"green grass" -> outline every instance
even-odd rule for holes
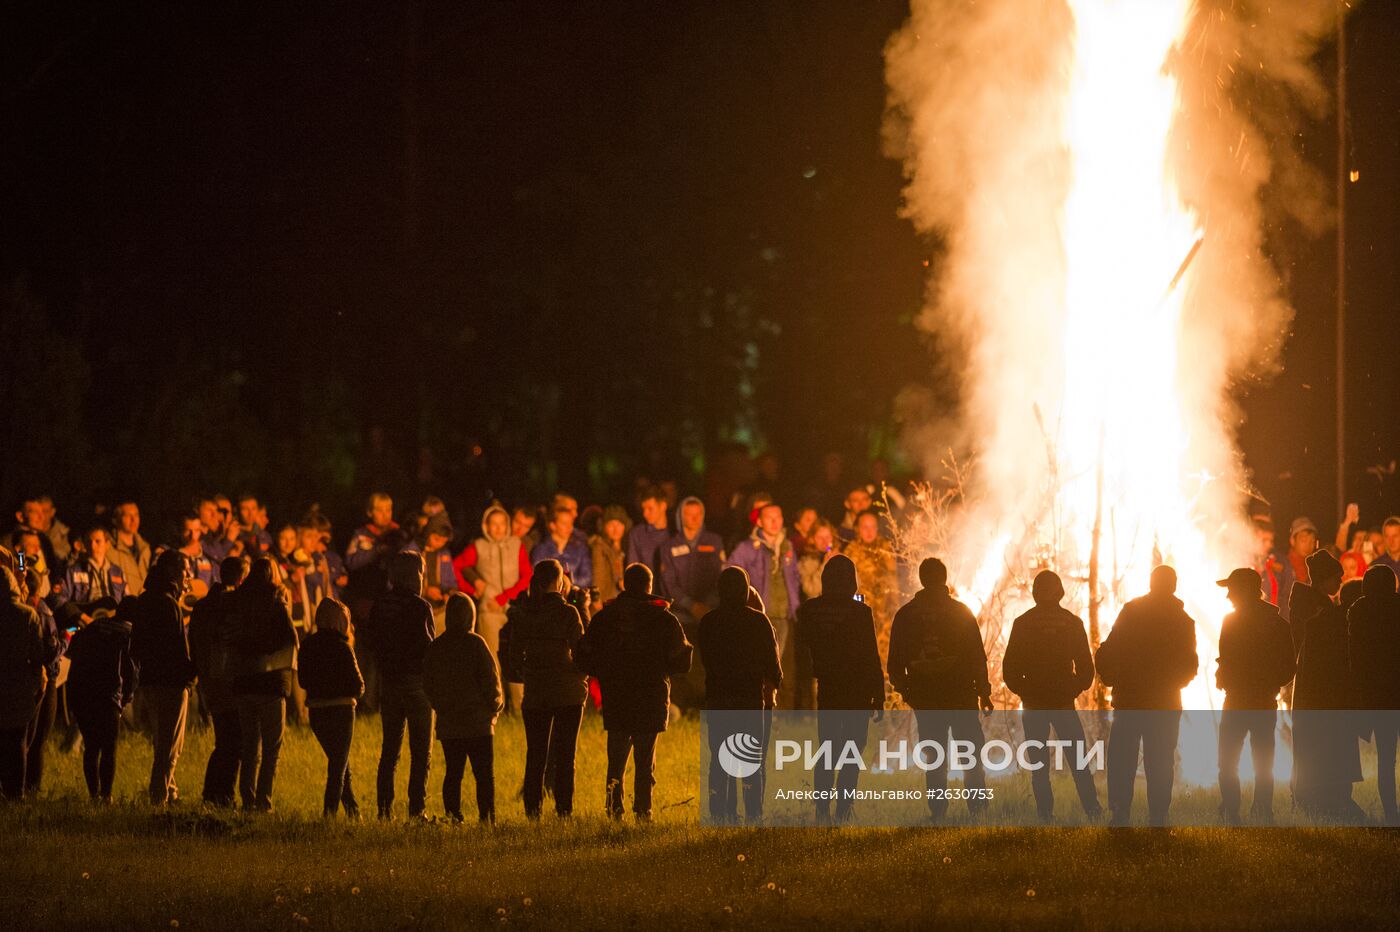
[[[602,816],[602,734],[592,718],[581,736],[575,818],[564,824],[549,814],[537,826],[524,820],[518,798],[524,742],[518,723],[507,718],[497,731],[498,826],[327,821],[319,819],[323,758],[307,730],[290,729],[284,748],[272,816],[246,816],[209,809],[195,801],[210,743],[208,731],[191,732],[178,771],[185,801],[163,812],[142,802],[150,746],[139,737],[123,738],[118,773],[118,806],[94,809],[85,799],[77,757],[54,752],[42,799],[0,809],[0,904],[8,927],[117,928],[431,928],[510,924],[542,927],[635,927],[915,926],[1151,928],[1169,926],[1269,929],[1342,925],[1393,928],[1400,905],[1400,835],[1379,829],[1186,829],[1164,830],[943,828],[895,829],[705,829],[698,825],[699,726],[684,720],[660,739],[655,825],[612,824]],[[366,812],[372,812],[377,721],[361,720],[352,767]],[[437,812],[442,763],[437,756],[430,780],[430,803]]]

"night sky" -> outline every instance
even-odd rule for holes
[[[883,44],[907,14],[903,2],[277,4],[250,9],[218,4],[29,4],[2,29],[3,287],[7,410],[1,431],[0,494],[6,502],[42,487],[76,515],[101,498],[131,493],[168,519],[199,489],[260,489],[285,516],[316,498],[341,517],[374,485],[407,497],[432,489],[479,508],[488,494],[539,496],[559,484],[589,496],[624,495],[636,473],[699,485],[693,471],[732,443],[774,449],[790,488],[801,488],[828,448],[857,459],[898,453],[897,397],[911,383],[939,384],[938,363],[913,328],[934,247],[899,217],[901,167],[881,154]],[[1400,319],[1395,315],[1400,238],[1400,13],[1379,0],[1363,5],[1350,22],[1352,162],[1361,178],[1349,191],[1349,483],[1369,522],[1400,508],[1400,477],[1377,478],[1364,470],[1400,456]],[[1333,238],[1278,244],[1297,317],[1280,378],[1248,391],[1242,443],[1257,484],[1283,520],[1304,509],[1323,525],[1333,522]],[[1325,117],[1302,140],[1322,172],[1335,171],[1334,124]]]

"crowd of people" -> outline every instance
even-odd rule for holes
[[[749,494],[713,529],[703,500],[660,485],[642,489],[632,507],[588,505],[562,492],[544,506],[488,504],[476,533],[460,535],[442,500],[431,496],[406,514],[377,492],[340,556],[331,524],[315,506],[294,523],[274,526],[257,495],[199,497],[169,544],[154,547],[143,535],[139,505],[119,501],[74,535],[43,495],[21,502],[0,574],[0,793],[16,800],[41,789],[51,731],[66,747],[81,739],[83,775],[93,799],[111,800],[119,731],[137,726],[152,738],[149,799],[160,806],[177,799],[176,771],[190,718],[212,727],[214,743],[201,793],[210,804],[270,810],[286,724],[309,728],[327,756],[324,813],[360,812],[349,764],[358,714],[378,713],[383,735],[374,794],[379,817],[393,818],[396,770],[408,737],[408,816],[425,819],[434,728],[446,762],[441,801],[447,817],[462,820],[461,786],[470,763],[480,820],[495,819],[493,733],[501,713],[521,716],[527,748],[521,797],[527,816],[538,819],[548,797],[561,817],[573,812],[575,750],[583,716],[597,709],[607,735],[606,812],[620,819],[629,761],[636,817],[650,817],[656,740],[680,709],[915,710],[921,738],[982,741],[978,713],[992,709],[988,659],[976,619],[949,588],[946,567],[934,558],[906,567],[888,536],[899,491],[861,483],[788,512],[768,494]],[[1363,529],[1354,505],[1326,548],[1308,518],[1291,522],[1287,550],[1276,556],[1270,520],[1255,518],[1256,562],[1221,581],[1236,608],[1221,628],[1217,680],[1226,697],[1220,735],[1222,812],[1233,821],[1240,807],[1238,763],[1247,739],[1255,762],[1254,818],[1269,818],[1275,710],[1400,709],[1394,674],[1400,667],[1400,517]],[[1006,686],[1025,709],[1025,737],[1082,738],[1075,705],[1096,678],[1111,690],[1115,709],[1181,710],[1180,690],[1198,674],[1196,626],[1174,594],[1175,573],[1165,565],[1154,569],[1149,593],[1129,603],[1095,653],[1054,572],[1041,572],[1032,585],[1035,606],[1012,624],[1001,667]],[[1108,806],[1114,820],[1126,820],[1140,757],[1152,820],[1162,821],[1170,801],[1179,716],[1124,717],[1109,741]],[[1295,731],[1295,802],[1323,816],[1347,817],[1360,773],[1357,741],[1300,725]],[[761,817],[761,790],[711,768],[710,811],[719,820]],[[1384,818],[1396,821],[1393,718],[1374,726]],[[931,816],[945,817],[947,768],[929,771]],[[865,743],[868,726],[833,717],[827,739]],[[817,772],[818,788],[852,788],[859,773],[847,768]],[[1050,782],[1043,769],[1031,777],[1041,817],[1054,817]],[[1092,781],[1079,775],[1075,787],[1090,818],[1102,813]],[[902,605],[905,579],[916,575],[920,588]],[[970,790],[986,786],[975,767],[964,776]],[[839,798],[834,819],[850,818],[850,801]]]

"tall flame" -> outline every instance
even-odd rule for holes
[[[1235,446],[1231,382],[1270,356],[1289,313],[1263,255],[1256,195],[1268,171],[1253,129],[1227,106],[1228,80],[1210,73],[1232,71],[1228,14],[1185,0],[1068,0],[1067,6],[990,1],[978,5],[914,0],[911,20],[886,49],[892,108],[888,140],[907,168],[906,212],[921,227],[940,231],[946,247],[923,324],[938,334],[946,353],[965,360],[963,434],[952,441],[977,452],[978,465],[946,557],[955,584],[974,609],[1006,622],[1029,601],[1025,585],[1038,567],[1054,567],[1065,578],[1072,608],[1097,618],[1105,634],[1124,601],[1145,592],[1151,567],[1165,561],[1178,569],[1179,595],[1197,622],[1201,672],[1183,696],[1189,708],[1218,708],[1212,677],[1219,622],[1229,607],[1214,580],[1250,559],[1243,472]],[[1194,118],[1184,117],[1183,74],[1198,97]],[[1311,38],[1321,33],[1322,12],[1297,20]]]

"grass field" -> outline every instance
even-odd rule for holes
[[[518,798],[524,738],[517,722],[504,719],[497,735],[498,824],[493,830],[469,825],[324,821],[319,818],[323,758],[307,730],[289,729],[279,770],[273,815],[249,816],[212,810],[195,801],[210,745],[208,731],[191,731],[178,771],[184,802],[161,812],[142,802],[150,745],[134,735],[121,743],[116,806],[95,809],[87,802],[77,757],[54,752],[41,799],[0,809],[0,904],[7,928],[435,928],[501,924],[558,927],[904,927],[1289,928],[1326,926],[1395,927],[1400,918],[1400,833],[1377,829],[1186,829],[1162,830],[937,828],[905,829],[708,829],[698,826],[699,723],[684,720],[661,739],[654,825],[612,824],[603,817],[603,735],[590,717],[581,736],[575,819],[564,824],[548,813],[538,826],[525,821]],[[379,728],[373,718],[360,721],[352,767],[365,811],[371,813]],[[440,758],[435,756],[429,808],[439,812]]]

